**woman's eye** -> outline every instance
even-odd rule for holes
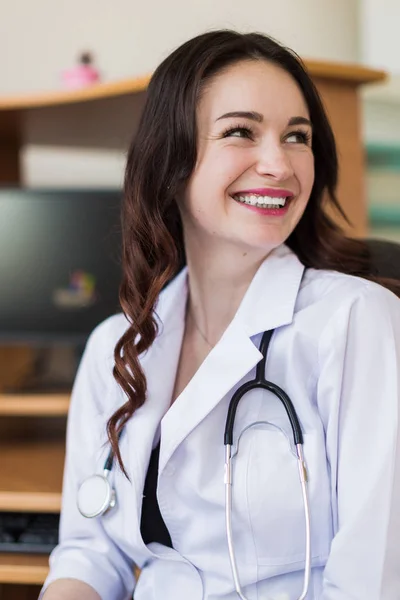
[[[245,127],[233,127],[235,128],[231,128],[224,132],[223,136],[224,138],[229,137],[248,138],[248,139],[252,138],[252,132],[249,128]]]
[[[298,132],[293,132],[288,135],[285,139],[286,142],[291,143],[298,143],[303,144],[310,145],[311,137],[309,133],[308,132],[296,131]]]

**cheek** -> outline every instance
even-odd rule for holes
[[[213,160],[203,161],[198,167],[196,171],[193,175],[187,190],[187,198],[192,207],[198,206],[199,203],[204,204],[214,203],[224,198],[227,188],[238,178],[238,169],[229,158],[224,157]]]
[[[218,202],[216,202],[217,188],[215,179],[218,173],[210,172],[209,170],[205,171],[200,167],[192,176],[187,186],[184,194],[180,201],[181,214],[185,221],[205,225],[207,224],[208,220],[215,220],[215,216],[218,206]]]
[[[251,166],[252,162],[250,153],[241,151],[237,148],[224,148],[224,151],[214,154],[210,152],[199,165],[196,176],[197,180],[218,192],[223,192]]]
[[[313,155],[306,153],[308,155],[298,156],[296,161],[295,170],[297,178],[301,186],[302,193],[309,196],[311,192],[313,186],[315,174],[314,169],[314,159]]]

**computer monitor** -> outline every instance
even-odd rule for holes
[[[51,343],[84,344],[90,332],[105,318],[119,311],[118,293],[121,276],[120,257],[120,232],[119,218],[122,190],[57,190],[17,189],[1,188],[0,193],[0,344],[21,343],[41,345]]]

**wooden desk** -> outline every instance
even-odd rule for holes
[[[65,439],[65,421],[69,405],[69,395],[58,394],[54,395],[0,395],[0,511],[59,512],[61,503],[61,494]],[[48,572],[48,555],[0,553],[0,600],[37,600],[40,588],[44,581]]]
[[[48,555],[18,554],[0,554],[0,584],[19,584],[42,585],[47,575],[49,569],[48,564]]]
[[[0,394],[0,417],[11,416],[66,416],[68,412],[70,397],[65,394]]]
[[[0,511],[59,512],[61,507],[61,494],[64,457],[64,439],[22,439],[18,436],[8,440],[0,440]]]

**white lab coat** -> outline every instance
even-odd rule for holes
[[[304,433],[304,451],[308,469],[312,527],[312,570],[308,600],[400,600],[400,466],[399,417],[400,301],[384,288],[361,279],[329,271],[306,270],[287,246],[281,246],[264,261],[254,278],[231,324],[176,402],[170,405],[182,338],[187,290],[187,274],[185,270],[162,292],[157,309],[161,333],[141,360],[148,381],[148,398],[127,425],[120,447],[130,481],[116,467],[112,475],[118,498],[118,507],[101,518],[88,520],[79,515],[76,505],[77,487],[89,475],[101,473],[108,449],[105,432],[107,418],[126,400],[112,377],[113,348],[128,324],[122,314],[109,318],[94,331],[87,345],[74,388],[69,418],[60,543],[51,556],[51,570],[46,585],[57,578],[70,577],[89,583],[104,600],[127,600],[134,587],[133,564],[143,569],[135,590],[135,600],[236,600],[229,563],[224,514],[224,426],[230,398],[239,385],[253,376],[261,355],[258,348],[262,332],[274,328],[265,376],[290,394]],[[240,581],[248,599],[298,599],[303,581],[305,531],[302,498],[290,426],[280,402],[264,391],[252,391],[239,405],[234,431],[235,451],[233,502],[233,530]],[[155,543],[145,546],[140,534],[142,495],[149,457],[161,434],[158,492],[159,506],[173,543],[174,550]]]

